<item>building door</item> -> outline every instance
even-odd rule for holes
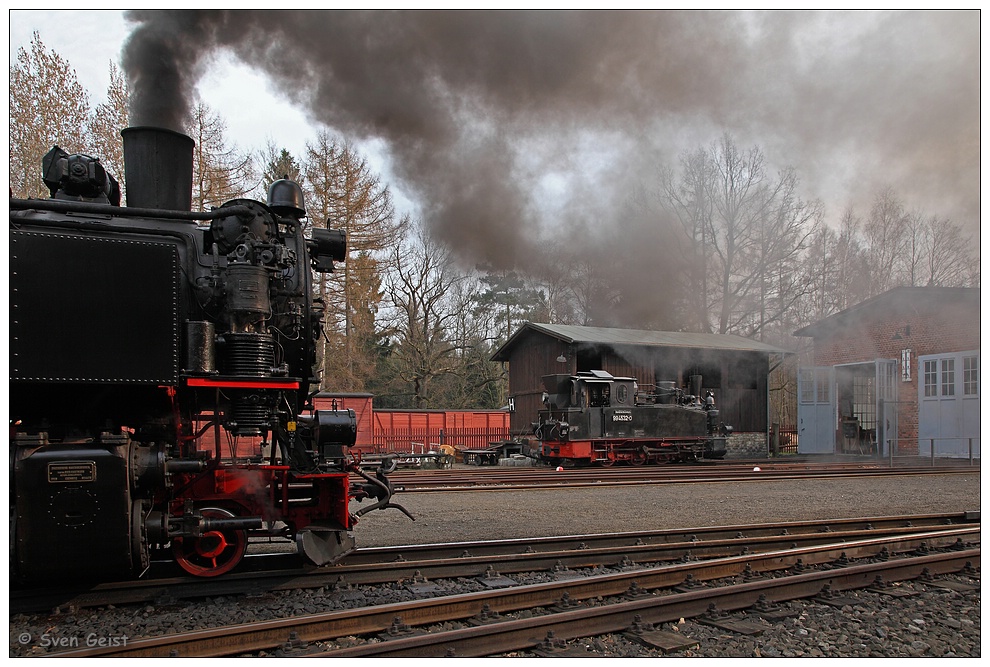
[[[919,381],[918,450],[920,455],[931,456],[933,441],[936,456],[953,457],[968,457],[970,453],[970,438],[973,443],[973,458],[979,457],[980,429],[979,351],[971,351],[919,356],[919,366],[921,376]]]
[[[833,367],[812,367],[798,369],[798,453],[802,454],[835,453],[836,411],[834,389],[835,377]]]
[[[885,456],[889,454],[890,442],[897,438],[898,431],[897,418],[897,412],[898,402],[897,389],[899,377],[897,360],[877,359],[876,364],[876,376],[875,380],[876,392],[876,445],[880,454]]]

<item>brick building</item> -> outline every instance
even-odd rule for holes
[[[797,331],[795,335],[814,339],[814,366],[799,368],[799,453],[865,453],[888,456],[892,445],[894,455],[931,455],[933,443],[935,456],[968,457],[971,444],[974,458],[979,456],[980,432],[980,288],[898,287]]]

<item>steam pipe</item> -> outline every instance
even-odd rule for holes
[[[246,206],[229,206],[206,212],[199,212],[174,210],[163,210],[147,208],[123,207],[87,202],[46,199],[9,199],[11,209],[33,209],[64,213],[76,212],[123,217],[150,217],[192,221],[201,220],[211,220],[232,215],[245,216],[254,216],[253,210]]]

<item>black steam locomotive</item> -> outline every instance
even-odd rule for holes
[[[365,472],[348,453],[357,432],[353,410],[312,410],[316,342],[322,335],[323,304],[313,298],[313,272],[326,273],[347,254],[344,233],[320,228],[304,234],[302,189],[290,180],[275,181],[265,204],[239,198],[208,212],[191,212],[192,139],[160,128],[134,127],[123,130],[127,207],[119,207],[120,187],[95,158],[54,148],[44,159],[43,174],[52,199],[10,200],[10,307],[11,561],[17,576],[26,580],[64,577],[101,579],[133,577],[147,571],[152,556],[167,548],[185,572],[210,577],[230,571],[240,562],[252,537],[293,539],[300,553],[317,566],[335,561],[354,547],[351,530],[359,515],[376,508],[395,507],[385,470]],[[368,498],[374,503],[352,514],[349,502]]]
[[[712,393],[701,399],[701,377],[692,375],[692,393],[688,393],[669,382],[660,383],[653,392],[641,392],[634,378],[615,377],[605,371],[592,371],[569,375],[549,375],[543,377],[545,410],[541,410],[533,430],[539,442],[538,458],[550,464],[565,467],[591,465],[610,466],[618,462],[634,465],[691,461],[706,458],[723,458],[726,452],[725,441],[733,428],[720,422]]]

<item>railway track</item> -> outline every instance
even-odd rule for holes
[[[565,488],[596,486],[610,486],[734,482],[751,482],[810,479],[861,477],[880,477],[922,475],[978,475],[979,468],[962,465],[942,466],[915,465],[890,467],[881,463],[778,463],[759,461],[742,464],[714,462],[676,466],[587,468],[558,470],[547,468],[503,467],[472,470],[463,469],[400,471],[391,474],[390,479],[396,492],[417,492],[478,491]]]
[[[593,633],[610,632],[708,613],[711,606],[728,611],[764,604],[821,594],[827,584],[833,592],[876,584],[878,575],[885,582],[970,570],[979,563],[979,517],[960,515],[933,515],[758,526],[752,525],[641,534],[555,538],[540,545],[544,552],[517,554],[524,540],[476,543],[470,549],[492,548],[486,556],[449,557],[464,545],[425,545],[420,561],[382,562],[366,552],[368,570],[392,568],[392,577],[432,598],[133,641],[124,646],[59,653],[68,656],[207,656],[236,655],[276,649],[334,655],[476,656],[537,647],[554,633],[545,651],[555,651],[555,642]],[[515,568],[539,567],[550,572],[548,580],[534,585],[520,581],[499,581],[475,593],[444,595],[421,573],[485,579],[479,568],[486,561],[497,566],[501,580]],[[420,631],[406,627],[444,624],[445,632],[414,636]],[[529,609],[540,609],[530,618],[489,622]],[[396,552],[379,548],[376,556],[390,559]],[[354,568],[344,581],[365,567],[357,564],[334,569]],[[337,642],[338,637],[365,637]]]
[[[746,619],[731,616],[729,612],[747,610],[771,615],[780,609],[780,603],[798,599],[812,598],[847,604],[849,599],[838,594],[855,589],[873,588],[880,595],[891,582],[921,579],[931,581],[932,575],[973,571],[973,564],[981,557],[979,548],[965,551],[932,555],[911,554],[895,561],[872,562],[835,569],[824,568],[742,583],[702,587],[665,596],[645,595],[641,598],[567,610],[559,599],[555,612],[537,617],[496,622],[414,636],[396,636],[384,641],[369,641],[350,647],[308,652],[308,657],[478,657],[526,649],[536,649],[538,655],[568,657],[588,653],[582,649],[569,650],[567,640],[620,632],[636,635],[661,647],[668,641],[653,629],[655,625],[685,618],[702,618],[730,629],[743,627]],[[625,595],[636,598],[640,592],[627,590]],[[770,557],[789,558],[785,552]],[[393,620],[390,630],[398,624]]]
[[[11,613],[26,613],[65,608],[79,609],[111,605],[139,604],[164,599],[174,600],[252,594],[267,591],[387,584],[458,577],[483,577],[491,584],[496,576],[506,585],[517,584],[504,576],[529,571],[609,566],[718,557],[824,543],[881,536],[910,535],[922,530],[950,533],[979,526],[979,517],[974,513],[882,517],[697,528],[686,530],[664,530],[369,548],[358,549],[336,565],[320,568],[299,568],[294,553],[262,553],[248,557],[239,571],[218,579],[160,576],[142,580],[106,583],[80,589],[11,590]]]

